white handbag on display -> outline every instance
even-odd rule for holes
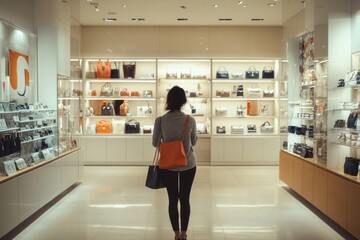
[[[153,107],[148,105],[149,106],[137,106],[137,116],[152,116],[153,114]]]
[[[96,134],[96,124],[89,124],[87,127],[87,133],[90,134]]]
[[[114,120],[112,121],[112,125],[113,133],[116,134],[124,134],[125,128],[125,122],[127,121],[123,120]]]

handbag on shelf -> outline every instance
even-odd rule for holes
[[[274,131],[274,126],[273,126],[267,121],[263,123],[260,127],[260,132],[263,133],[273,133]]]
[[[130,119],[132,120],[128,120],[125,124],[125,133],[128,134],[133,134],[140,133],[140,123],[135,120],[136,119]]]
[[[96,134],[96,124],[89,124],[87,127],[87,134]]]
[[[123,102],[119,107],[119,115],[122,116],[127,116],[129,111],[128,102],[129,101],[125,100]]]
[[[137,106],[137,116],[152,116],[153,112],[153,107],[148,104],[147,106]]]
[[[268,90],[263,90],[263,97],[274,97],[274,90],[266,89]]]
[[[95,64],[91,64],[91,62],[89,62],[89,71],[86,71],[86,78],[96,78],[96,69],[95,71],[96,67]]]
[[[287,128],[288,133],[295,133],[296,131],[296,126],[292,126],[290,124]]]
[[[139,97],[139,92],[137,91],[131,91],[130,95],[131,93],[131,97]]]
[[[152,97],[153,95],[153,94],[152,90],[144,90],[143,92],[143,96],[146,97]]]
[[[258,105],[258,101],[256,100],[250,100],[248,101],[247,102],[247,115],[250,116],[258,116],[259,110]]]
[[[260,115],[263,116],[268,116],[268,107],[269,109],[268,104],[260,104]]]
[[[219,79],[229,79],[229,74],[225,67],[221,66],[220,66],[217,71],[216,74],[216,78]]]
[[[110,61],[106,60],[108,61],[98,61],[97,64],[97,68],[96,75],[98,79],[109,79],[111,76],[111,65]]]
[[[120,92],[120,96],[129,96],[129,93],[127,89],[125,88],[123,88]]]
[[[256,125],[252,124],[248,124],[250,125],[247,125],[247,132],[250,133],[256,133],[257,131]]]
[[[120,72],[117,65],[117,62],[114,62],[115,68],[116,69],[111,68],[111,78],[120,78]]]
[[[231,76],[232,79],[243,79],[243,74],[241,73],[232,73]]]
[[[96,90],[90,90],[90,96],[97,96],[97,94]]]
[[[245,74],[245,78],[248,79],[259,79],[259,71],[257,70],[256,69],[254,66],[250,66],[246,72]]]
[[[110,122],[106,120],[102,120],[96,123],[96,133],[99,134],[111,134],[112,132],[112,126]]]
[[[187,160],[185,151],[183,143],[187,130],[188,124],[190,118],[189,115],[187,115],[183,131],[181,140],[166,142],[160,143],[159,146],[160,157],[159,161],[159,165],[160,169],[170,169],[178,167],[187,166]]]
[[[227,114],[227,109],[225,108],[216,108],[215,111],[215,115],[218,116],[226,116]]]
[[[123,64],[123,68],[124,78],[126,79],[130,78],[134,79],[135,78],[136,68],[136,63],[134,60],[133,62],[127,63],[124,62]]]
[[[244,107],[241,105],[239,106],[238,106],[236,111],[236,115],[240,117],[245,117],[245,111],[246,107]]]
[[[226,130],[225,126],[217,126],[216,129],[216,133],[219,134],[226,134]]]
[[[117,120],[113,119],[112,122],[113,133],[116,134],[124,134],[125,128],[125,120]]]
[[[345,158],[344,169],[344,173],[354,176],[357,176],[358,174],[359,168],[359,164],[360,160],[356,158],[351,157],[347,157]]]
[[[304,136],[306,135],[307,127],[306,125],[302,125],[301,127],[296,127],[295,130],[296,135],[304,135]]]
[[[216,96],[219,97],[230,97],[230,91],[224,90],[216,90]]]
[[[112,87],[110,83],[107,82],[101,87],[100,96],[106,96],[108,97],[113,96],[113,91]]]
[[[302,147],[300,156],[302,156],[304,158],[313,158],[313,147],[307,146],[308,145],[303,145]]]
[[[164,188],[165,186],[162,180],[162,175],[161,177],[162,171],[158,166],[159,162],[159,147],[161,136],[160,134],[158,142],[154,155],[152,164],[149,166],[148,167],[147,178],[146,176],[145,186],[152,189],[157,189]]]
[[[357,123],[358,114],[356,113],[350,113],[347,120],[347,128],[356,128],[356,121]]]
[[[247,88],[248,93],[248,97],[257,98],[262,97],[262,89],[260,88]]]
[[[274,71],[272,67],[270,66],[265,66],[263,69],[262,74],[262,78],[265,79],[274,79]]]
[[[346,124],[346,121],[342,119],[338,119],[340,120],[336,120],[335,123],[334,128],[344,128]]]

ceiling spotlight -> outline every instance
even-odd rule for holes
[[[95,11],[99,12],[100,10],[96,5],[95,10]]]
[[[239,5],[243,4],[243,1],[239,1],[238,3]]]
[[[188,21],[188,18],[177,18],[177,21]]]
[[[115,18],[103,18],[103,21],[109,22],[113,22],[118,20]]]
[[[255,18],[251,19],[251,21],[264,21],[264,19],[262,18]]]
[[[271,3],[267,4],[268,6],[273,7],[277,5],[276,3]]]
[[[214,4],[213,7],[217,8],[219,6],[216,4]]]
[[[125,4],[121,7],[126,8],[126,5]]]

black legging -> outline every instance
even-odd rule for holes
[[[180,199],[181,208],[180,206],[181,224],[181,231],[187,231],[190,215],[190,194],[192,185],[195,175],[196,171],[196,167],[192,168],[192,169],[184,171],[177,171],[163,170],[163,180],[166,186],[168,195],[169,203],[168,210],[171,223],[173,231],[179,231],[179,221],[178,202]]]

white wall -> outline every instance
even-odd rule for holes
[[[358,0],[352,0],[352,51],[353,53],[356,52],[360,51],[360,30],[359,32],[360,26],[360,1]]]
[[[281,54],[282,27],[82,27],[82,53],[83,57],[184,57],[202,57],[206,58],[213,57],[261,58],[279,58]]]
[[[34,1],[32,0],[1,0],[0,3],[0,18],[1,18],[16,25],[25,29],[31,32],[34,32]]]

